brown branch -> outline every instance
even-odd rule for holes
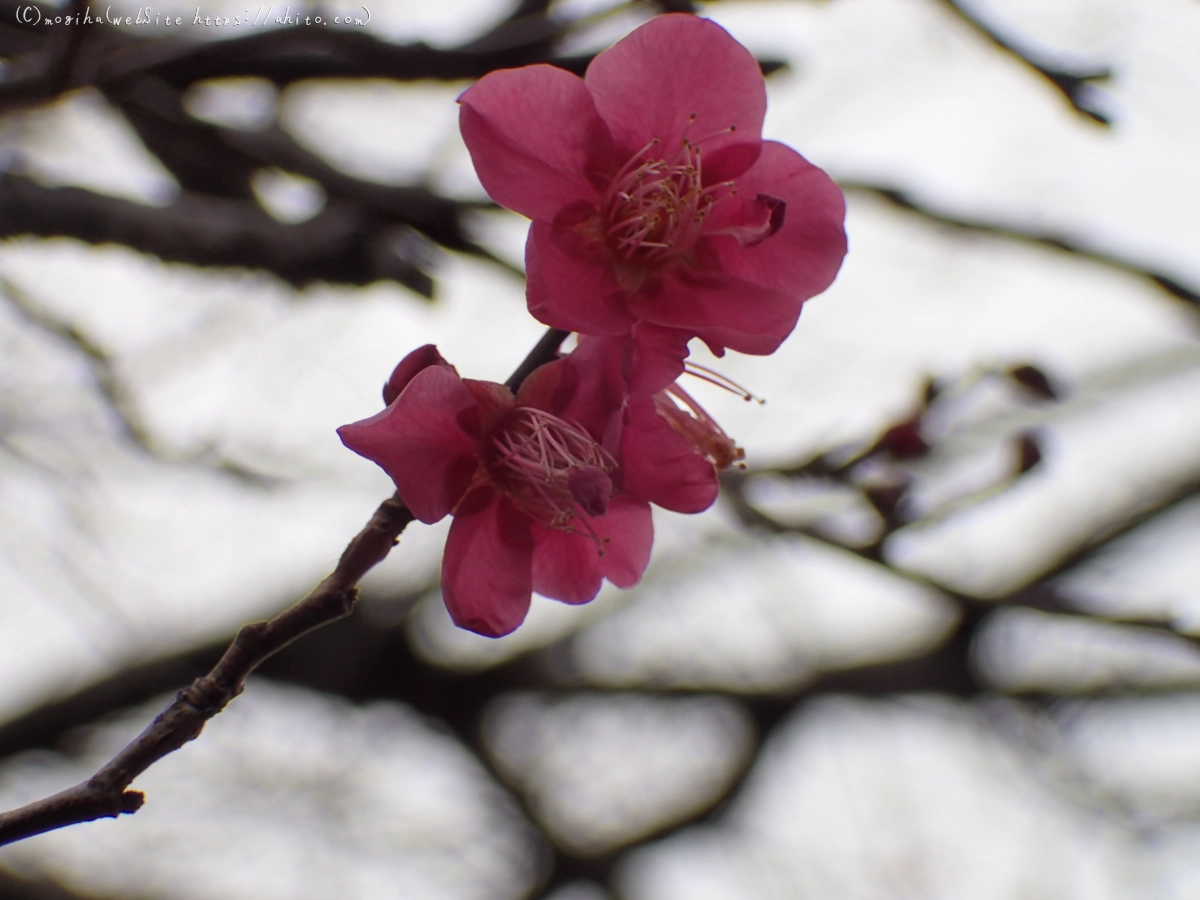
[[[1027,50],[1020,48],[1011,40],[1004,37],[972,12],[958,0],[940,0],[943,4],[996,47],[1016,59],[1051,84],[1077,112],[1094,122],[1106,126],[1111,124],[1109,117],[1090,102],[1095,92],[1093,82],[1108,80],[1112,75],[1111,68],[1103,67],[1074,71],[1043,61],[1039,61]]]
[[[206,721],[223,710],[244,688],[245,678],[267,659],[302,636],[350,614],[357,601],[357,585],[366,572],[383,560],[414,517],[396,494],[382,503],[365,527],[350,541],[333,572],[305,597],[273,619],[244,626],[210,672],[194,681],[136,738],[87,781],[52,796],[0,815],[0,846],[72,824],[134,812],[145,802],[143,793],[127,790],[134,779],[153,764],[199,735]],[[513,388],[540,363],[553,360],[566,333],[552,330],[534,348],[509,381]]]
[[[475,206],[491,206],[444,198],[422,187],[396,186],[355,178],[334,168],[320,156],[300,146],[292,136],[277,126],[251,131],[222,127],[196,120],[185,112],[182,92],[159,79],[146,78],[121,88],[107,90],[106,95],[127,117],[146,145],[188,191],[233,199],[252,198],[251,181],[254,174],[265,168],[276,168],[317,181],[329,197],[356,209],[377,231],[396,224],[412,228],[446,248],[498,261],[494,256],[469,239],[464,228],[464,213]]]
[[[334,570],[309,595],[270,621],[245,625],[213,669],[180,692],[174,701],[136,738],[86,782],[13,811],[0,814],[0,846],[71,824],[135,812],[145,800],[140,792],[127,790],[132,781],[151,765],[199,735],[206,721],[224,709],[244,688],[245,679],[259,664],[302,635],[351,613],[357,598],[356,584],[368,570],[384,559],[413,516],[395,495],[382,503],[362,531],[350,542]]]
[[[27,51],[10,60],[0,84],[0,110],[51,99],[73,86],[73,74],[86,37],[84,28],[42,28],[42,37]],[[74,17],[83,13],[87,0],[72,0],[65,9],[56,10],[60,15],[64,13]],[[13,7],[8,21],[16,22],[16,7]]]
[[[395,281],[426,297],[433,295],[431,277],[389,245],[389,235],[373,228],[371,220],[349,204],[331,203],[313,219],[294,225],[279,223],[252,203],[185,193],[167,208],[152,207],[75,188],[47,188],[19,175],[0,173],[0,236],[33,235],[44,237],[70,237],[94,244],[117,243],[171,262],[202,266],[227,266],[268,270],[297,288],[317,281],[362,285],[385,279]]]
[[[549,328],[527,357],[504,384],[514,393],[519,389],[523,381],[538,367],[557,358],[560,346],[571,333],[559,329]]]
[[[70,890],[51,880],[26,878],[0,869],[0,900],[95,900],[95,897],[88,897]]]

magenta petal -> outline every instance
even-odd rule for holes
[[[802,301],[778,289],[773,290],[717,271],[700,271],[677,267],[666,272],[636,295],[630,305],[631,311],[644,320],[659,325],[688,331],[703,339],[718,356],[727,348],[750,354],[763,355],[774,352],[794,328],[799,317]]]
[[[517,406],[530,407],[559,415],[577,388],[580,374],[567,363],[565,358],[560,358],[547,363],[542,364],[526,377],[519,388],[515,401]]]
[[[845,202],[841,191],[826,173],[783,144],[767,141],[757,163],[737,181],[738,195],[749,198],[762,194],[787,204],[781,227],[775,233],[753,246],[744,246],[733,238],[716,236],[709,239],[725,272],[743,281],[787,293],[802,301],[824,291],[834,280],[847,250],[847,241],[844,228]],[[718,229],[721,224],[715,215],[709,228]]]
[[[436,365],[424,369],[413,378],[399,398],[384,411],[370,418],[339,428],[337,433],[348,448],[380,465],[394,481],[403,501],[419,520],[426,523],[436,522],[448,514],[464,493],[478,465],[479,448],[476,441],[459,425],[459,412],[474,408],[476,401],[452,369]]]
[[[529,609],[533,586],[531,573],[533,548],[529,521],[494,491],[485,488],[477,490],[467,497],[455,515],[446,544],[442,567],[442,593],[448,612],[457,626],[489,637],[497,637],[510,633],[522,623]]]
[[[570,604],[581,604],[591,601],[599,590],[603,579],[598,542],[585,534],[550,528],[540,524],[533,524],[532,531],[535,546],[533,556],[533,589],[541,595]]]
[[[742,247],[756,246],[779,232],[786,220],[787,204],[781,199],[765,193],[760,193],[754,196],[744,194],[720,204],[716,214],[706,223],[705,234],[711,238],[716,235],[727,235],[736,239]]]
[[[561,361],[574,372],[572,392],[564,407],[551,411],[583,426],[592,436],[612,452],[617,445],[612,439],[620,428],[620,418],[627,392],[626,359],[630,341],[624,337],[606,337],[580,336],[576,349]]]
[[[584,79],[618,146],[631,154],[657,138],[664,153],[678,150],[685,135],[694,143],[699,142],[705,154],[713,153],[727,144],[760,138],[766,107],[765,83],[756,59],[718,24],[687,14],[674,14],[655,17],[594,59]]]
[[[685,330],[664,327],[640,321],[634,327],[632,333],[633,342],[631,371],[629,377],[629,389],[631,394],[648,395],[656,393],[676,381],[685,371],[684,361],[689,354],[688,343],[692,334]]]
[[[530,229],[526,250],[527,296],[529,312],[546,325],[583,334],[612,335],[628,332],[633,320],[623,305],[624,291],[619,287],[608,261],[587,260],[566,254],[554,239],[554,227],[546,222],[534,221]]]
[[[588,175],[609,163],[612,143],[606,126],[597,112],[590,93],[578,77],[549,65],[535,65],[489,73],[460,97],[460,128],[482,185],[495,202],[532,218],[550,220],[569,203],[599,196]]]
[[[631,496],[680,513],[698,513],[712,505],[718,493],[718,483],[714,467],[705,457],[701,456],[684,436],[673,430],[665,420],[655,412],[652,398],[630,398],[623,437],[625,490]]]
[[[653,540],[653,522],[649,504],[624,495],[618,495],[611,501],[606,516],[592,519],[591,523],[597,535],[603,543],[604,552],[600,559],[600,568],[606,578],[621,589],[631,587],[639,581],[649,561]]]

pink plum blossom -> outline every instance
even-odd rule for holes
[[[785,145],[760,139],[766,104],[765,84],[755,58],[716,23],[687,14],[669,14],[651,20],[593,60],[583,79],[545,64],[501,71],[486,76],[461,96],[460,128],[483,186],[496,202],[533,219],[526,246],[527,298],[531,314],[548,325],[588,335],[627,337],[636,346],[632,382],[639,393],[660,391],[682,373],[687,341],[698,336],[719,356],[728,348],[752,354],[772,354],[795,327],[803,303],[832,284],[846,251],[843,194],[826,174]]]
[[[583,426],[561,415],[574,397],[564,360],[544,365],[527,378],[515,396],[503,385],[461,378],[430,344],[402,359],[383,390],[387,408],[375,416],[337,429],[344,445],[381,466],[393,480],[403,501],[418,519],[429,524],[454,514],[442,564],[442,591],[450,615],[458,626],[492,637],[511,633],[525,618],[533,591],[575,605],[593,600],[604,578],[623,588],[636,584],[648,562],[654,532],[648,502],[621,489],[618,459]]]

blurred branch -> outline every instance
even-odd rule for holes
[[[1155,498],[1131,508],[1123,519],[1082,537],[1077,546],[1028,584],[1000,597],[984,599],[958,592],[934,581],[890,565],[884,556],[884,546],[888,538],[907,523],[886,515],[883,533],[868,545],[854,545],[841,542],[816,526],[784,524],[753,505],[746,496],[746,484],[757,475],[780,473],[793,477],[814,477],[863,491],[850,476],[849,465],[831,461],[829,455],[824,454],[795,466],[754,472],[728,471],[722,474],[722,496],[743,524],[777,534],[798,534],[831,545],[888,568],[905,578],[934,588],[965,610],[991,610],[1019,607],[1163,633],[1200,646],[1200,635],[1181,632],[1169,620],[1151,617],[1110,617],[1081,608],[1056,586],[1056,582],[1122,538],[1152,520],[1200,496],[1200,478],[1195,477],[1172,485]],[[854,463],[866,454],[854,458]]]
[[[115,373],[113,358],[73,324],[59,319],[40,308],[13,283],[0,276],[0,294],[21,317],[26,322],[60,339],[75,349],[89,364],[96,387],[107,402],[127,438],[147,452],[154,454],[153,442],[148,435],[130,398]]]
[[[40,28],[40,37],[35,41],[15,41],[17,53],[9,62],[0,82],[0,110],[49,100],[70,87],[85,38],[84,28]],[[5,27],[18,23],[17,4],[0,4]],[[76,16],[84,12],[87,0],[71,0],[64,10],[60,8],[56,12]],[[38,25],[43,20],[39,14]]]
[[[1149,280],[1173,297],[1193,309],[1200,309],[1200,288],[1189,286],[1174,278],[1136,262],[1090,248],[1072,239],[1056,233],[1034,230],[987,220],[961,217],[940,211],[915,199],[908,192],[888,186],[852,181],[839,181],[839,185],[846,191],[868,194],[878,197],[901,209],[918,215],[930,221],[966,231],[987,234],[1064,251]]]
[[[1094,82],[1108,80],[1113,75],[1110,67],[1104,67],[1073,71],[1044,62],[1037,61],[1032,53],[1019,47],[1010,40],[1002,36],[975,14],[960,0],[940,0],[940,2],[995,46],[1017,60],[1047,81],[1058,90],[1075,110],[1093,122],[1107,126],[1111,124],[1109,117],[1090,102],[1095,96]]]
[[[363,221],[362,231],[376,233],[398,226],[414,229],[443,247],[488,259],[520,274],[468,238],[463,222],[465,213],[483,204],[446,199],[425,188],[394,186],[360,180],[337,170],[320,157],[302,147],[280,127],[249,131],[219,127],[192,118],[184,110],[182,93],[159,79],[145,79],[126,89],[108,91],[108,95],[130,121],[148,146],[188,191],[233,199],[249,199],[253,213],[260,213],[250,185],[254,173],[266,168],[276,168],[315,180],[333,201],[354,209]],[[431,287],[408,284],[427,296]]]
[[[27,879],[0,869],[0,900],[96,900],[93,896],[76,893],[52,881],[43,879]]]
[[[74,188],[47,188],[19,175],[0,173],[0,236],[33,235],[44,237],[70,237],[94,244],[116,243],[174,262],[200,266],[227,266],[263,269],[298,287],[317,281],[362,285],[391,278],[425,297],[433,294],[432,278],[396,253],[386,234],[375,233],[369,218],[349,204],[333,202],[308,222],[284,225],[250,203],[186,193],[168,207],[151,207]]]
[[[335,569],[312,592],[272,620],[244,626],[210,672],[194,681],[135,739],[87,781],[65,791],[10,812],[0,813],[0,846],[69,825],[137,811],[144,801],[143,793],[127,790],[134,779],[153,764],[198,736],[207,720],[217,714],[244,689],[245,679],[266,660],[303,635],[350,615],[358,599],[357,585],[364,575],[387,556],[403,529],[415,519],[396,494],[382,503],[365,527],[349,542]],[[537,368],[530,360],[546,362],[554,359],[565,333],[551,331],[531,352],[510,381],[519,388],[519,373]]]
[[[216,41],[147,37],[105,23],[55,28],[19,25],[17,9],[37,9],[42,18],[64,12],[49,6],[0,0],[0,27],[12,34],[10,43],[27,51],[21,58],[40,59],[38,72],[48,67],[48,48],[64,34],[87,43],[76,51],[80,63],[65,70],[59,56],[58,66],[49,66],[58,79],[9,76],[0,86],[0,110],[42,103],[63,90],[80,86],[116,87],[147,76],[160,78],[179,89],[209,78],[262,77],[281,87],[303,80],[322,78],[465,81],[477,79],[492,71],[543,62],[582,75],[594,55],[555,56],[555,46],[574,31],[631,6],[623,2],[573,21],[550,18],[548,2],[521,2],[511,15],[483,34],[456,48],[434,48],[423,42],[397,44],[371,36],[358,26],[272,29]],[[761,60],[765,74],[784,67],[783,61]],[[665,11],[678,11],[683,4],[664,0],[654,5]]]

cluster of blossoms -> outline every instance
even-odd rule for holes
[[[831,284],[846,252],[843,197],[825,173],[782,144],[760,139],[767,98],[761,71],[752,55],[716,24],[686,14],[658,16],[594,59],[583,79],[545,64],[494,72],[461,96],[460,126],[480,180],[493,200],[532,219],[526,250],[528,306],[538,321],[580,335],[574,352],[535,370],[514,394],[502,385],[462,378],[431,345],[415,350],[398,365],[384,390],[385,411],[338,430],[345,445],[382,466],[415,516],[427,524],[454,515],[443,561],[442,590],[450,615],[459,626],[493,637],[509,633],[524,620],[532,591],[573,604],[593,599],[605,578],[622,588],[636,584],[648,562],[653,535],[650,504],[689,514],[707,509],[718,495],[717,472],[740,459],[741,451],[676,381],[687,369],[688,341],[699,337],[718,357],[728,349],[758,355],[773,353],[794,328],[804,302]]]

